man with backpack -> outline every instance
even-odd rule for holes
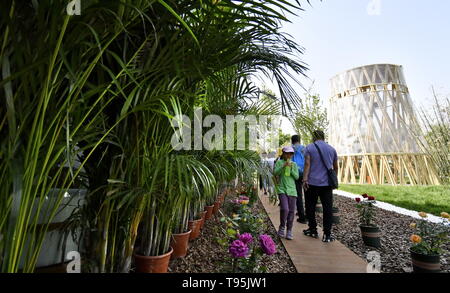
[[[298,217],[297,222],[304,224],[307,224],[306,219],[304,207],[303,202],[303,189],[302,185],[304,166],[304,151],[305,147],[300,144],[300,135],[293,135],[291,138],[291,142],[295,152],[292,160],[295,162],[298,167],[299,175],[300,173],[299,179],[296,180],[297,199],[296,204]]]

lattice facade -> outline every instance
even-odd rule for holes
[[[402,184],[439,184],[434,167],[429,157],[421,152],[412,131],[418,127],[411,100],[401,66],[386,64],[377,64],[355,68],[337,75],[331,79],[331,95],[329,109],[330,134],[329,141],[337,150],[340,157],[339,172],[341,183]]]

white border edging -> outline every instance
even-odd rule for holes
[[[403,208],[387,203],[376,200],[375,206],[382,209],[404,215],[412,217],[418,219],[423,219],[419,216],[417,211],[414,211]],[[362,198],[362,196],[357,194],[355,194],[341,190],[334,190],[333,193],[341,196],[354,199],[358,198]],[[436,216],[428,213],[426,218],[423,218],[428,221],[434,223],[442,223],[444,219],[444,218]]]

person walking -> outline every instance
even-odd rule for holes
[[[296,205],[297,192],[295,184],[295,180],[299,179],[298,167],[296,163],[292,161],[295,151],[291,146],[283,147],[281,158],[276,163],[274,169],[274,175],[279,177],[276,188],[279,197],[280,205],[280,224],[278,234],[280,237],[284,237],[289,240],[293,240],[293,232],[292,234],[293,223]]]
[[[319,197],[323,208],[323,229],[324,233],[322,241],[327,243],[335,240],[331,234],[332,224],[333,188],[329,182],[328,170],[333,168],[337,175],[338,167],[338,159],[336,150],[324,141],[324,132],[320,130],[313,131],[313,143],[305,147],[305,162],[303,180],[303,186],[305,190],[305,200],[306,214],[309,228],[303,231],[305,235],[318,238],[317,227],[315,216],[315,208]]]
[[[304,224],[306,224],[306,219],[303,202],[303,188],[302,184],[303,182],[304,160],[304,151],[305,147],[300,144],[300,135],[293,135],[291,138],[291,142],[295,152],[294,151],[293,161],[297,164],[299,171],[299,178],[295,181],[297,193],[297,200],[296,202],[298,218],[297,217],[297,222]]]

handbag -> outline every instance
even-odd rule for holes
[[[334,169],[329,169],[326,164],[321,151],[319,147],[318,147],[315,142],[314,144],[318,151],[322,162],[326,169],[327,169],[328,181],[330,187],[332,187],[332,189],[336,189],[339,188],[337,175]]]

